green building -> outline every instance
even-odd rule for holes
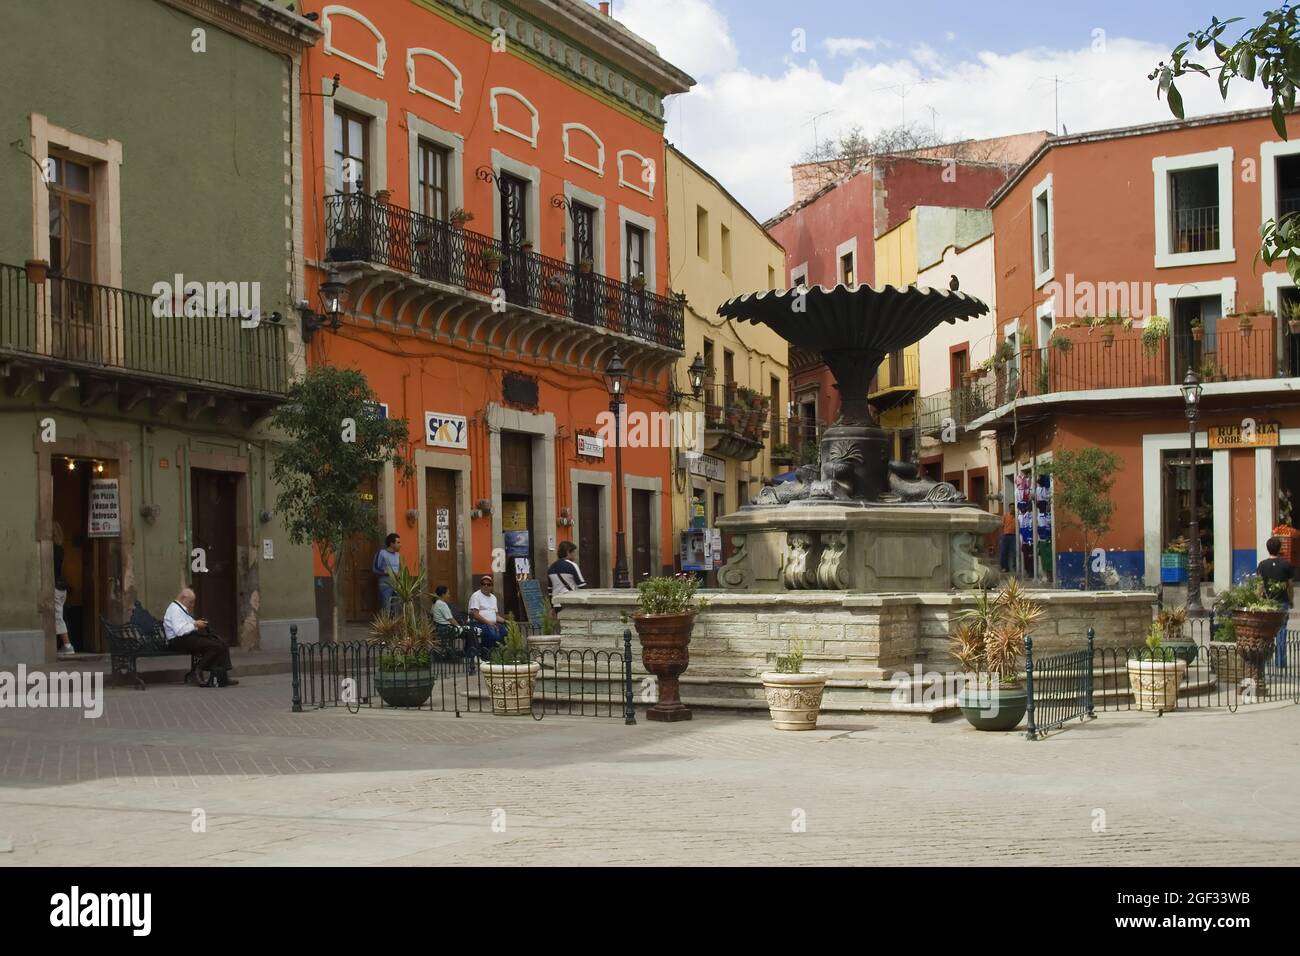
[[[5,53],[0,64],[0,402],[0,664],[49,662],[55,659],[55,542],[61,537],[62,575],[69,587],[63,614],[78,651],[106,651],[100,617],[120,622],[137,600],[158,617],[183,585],[197,590],[199,614],[232,645],[276,650],[287,644],[290,623],[309,641],[317,633],[311,548],[291,546],[273,510],[275,491],[268,472],[274,446],[266,421],[304,366],[296,305],[302,298],[299,60],[321,33],[315,24],[266,0],[22,0],[5,5]]]

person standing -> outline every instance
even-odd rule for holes
[[[229,650],[224,641],[209,631],[207,620],[193,617],[196,600],[195,591],[184,587],[166,610],[163,621],[164,633],[170,649],[184,651],[194,654],[202,654],[202,658],[191,674],[196,684],[203,686],[199,679],[198,671],[209,671],[216,686],[225,687],[236,685],[238,681],[228,676],[232,666]]]
[[[54,585],[54,623],[58,645],[58,657],[68,657],[76,653],[71,641],[64,614],[64,609],[68,598],[69,586],[63,575],[64,549],[64,536],[60,523],[56,521],[52,525]]]
[[[1009,505],[1004,510],[1002,525],[1002,535],[1000,545],[1000,570],[1009,573],[1014,571],[1014,560],[1017,531],[1017,522],[1014,508]]]
[[[1284,669],[1287,665],[1287,628],[1291,604],[1291,586],[1294,579],[1294,569],[1290,562],[1280,557],[1281,543],[1279,537],[1273,536],[1265,542],[1269,557],[1259,563],[1256,573],[1261,580],[1264,594],[1281,602],[1284,613],[1283,620],[1275,639],[1275,659],[1278,669]]]
[[[499,621],[497,598],[493,592],[493,578],[489,575],[483,575],[480,581],[480,589],[475,591],[469,599],[468,610],[471,619],[481,635],[482,650],[489,651],[506,637],[506,628]]]
[[[386,538],[384,547],[376,552],[372,565],[372,570],[376,577],[380,612],[391,611],[394,593],[389,577],[390,572],[396,574],[401,568],[400,551],[400,535],[391,532]]]
[[[555,598],[587,586],[582,574],[573,558],[578,547],[571,541],[563,541],[558,548],[558,558],[547,570],[551,591],[551,599],[554,607]]]

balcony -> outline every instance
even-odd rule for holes
[[[1200,252],[1220,249],[1219,224],[1219,205],[1175,208],[1173,212],[1173,252],[1178,253]]]
[[[871,404],[879,413],[905,404],[914,398],[919,384],[919,354],[914,351],[890,353],[882,362],[869,388],[868,395]]]
[[[705,420],[705,450],[717,455],[743,461],[753,460],[761,453],[764,443],[771,433],[772,418],[769,398],[748,388],[731,383],[721,384],[705,384],[703,396]]]
[[[992,403],[996,398],[996,382],[989,384],[973,383],[925,396],[918,400],[917,415],[917,425],[923,435],[932,436],[941,434],[950,424],[964,429],[974,420],[988,413],[993,407]]]
[[[326,197],[327,258],[332,262],[354,264],[360,282],[358,306],[368,294],[371,312],[378,321],[382,303],[396,292],[392,321],[417,327],[427,306],[433,306],[433,334],[464,338],[489,350],[511,351],[531,359],[591,367],[586,360],[593,331],[607,344],[613,337],[625,358],[648,363],[648,373],[670,364],[683,350],[683,302],[588,271],[577,265],[539,254],[527,246],[517,246],[360,194]],[[465,292],[478,293],[480,308],[471,320],[467,317]],[[501,296],[514,308],[507,316],[492,308],[492,298]]]
[[[73,389],[80,389],[83,405],[115,393],[124,412],[147,399],[155,415],[170,404],[183,404],[190,419],[213,407],[222,418],[238,411],[251,421],[261,416],[282,398],[288,387],[285,328],[265,322],[254,328],[243,328],[237,316],[156,316],[155,296],[51,275],[42,283],[32,283],[23,267],[0,263],[0,374],[11,397],[37,388],[47,402]]]

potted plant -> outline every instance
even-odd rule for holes
[[[1242,338],[1248,339],[1252,333],[1253,327],[1253,321],[1250,314],[1241,314],[1238,318],[1238,328],[1241,334]]]
[[[1162,645],[1172,651],[1176,657],[1184,661],[1190,666],[1196,660],[1199,653],[1199,647],[1195,641],[1183,638],[1183,629],[1186,619],[1186,607],[1162,607],[1157,613],[1154,624],[1159,628]]]
[[[803,646],[801,640],[793,639],[788,643],[787,654],[776,656],[776,670],[760,674],[769,707],[769,712],[775,729],[789,731],[813,730],[816,726],[827,676],[821,672],[802,672]]]
[[[787,443],[777,443],[773,445],[771,453],[771,459],[774,466],[778,465],[791,466],[795,460],[795,452],[792,446]]]
[[[534,243],[532,240],[526,239],[519,244],[519,249],[525,252],[530,252],[534,250]]]
[[[507,614],[504,618],[507,634],[505,640],[491,652],[487,661],[481,667],[480,672],[488,685],[493,714],[511,716],[530,714],[535,680],[542,667],[539,663],[531,660],[527,641],[513,615]]]
[[[25,261],[25,265],[26,275],[28,282],[37,285],[43,285],[47,278],[49,271],[49,261],[41,259],[30,259]]]
[[[461,207],[457,207],[451,210],[448,217],[451,224],[454,228],[463,229],[466,223],[474,219],[473,213]]]
[[[403,566],[396,571],[389,571],[388,580],[394,595],[394,606],[381,610],[371,622],[372,643],[380,647],[378,668],[375,674],[376,689],[385,704],[392,707],[420,707],[431,697],[434,678],[431,663],[431,652],[435,643],[435,632],[431,618],[419,608],[419,596],[424,587],[425,575],[422,571],[418,574]]]
[[[967,675],[958,694],[958,705],[970,725],[980,731],[1010,731],[1018,725],[1026,712],[1028,701],[1021,664],[1025,638],[1045,612],[1042,603],[1033,598],[1012,578],[995,596],[985,589],[977,597],[975,606],[957,614],[958,625],[951,644],[952,653]]]
[[[1276,635],[1286,619],[1286,612],[1281,603],[1269,594],[1262,579],[1252,574],[1243,578],[1240,583],[1224,592],[1215,602],[1216,614],[1229,614],[1233,623],[1237,648],[1246,665],[1247,676],[1255,680],[1259,691],[1263,691],[1264,661],[1274,652]]]
[[[1293,335],[1300,335],[1300,301],[1290,303],[1287,307],[1287,320],[1289,332]]]
[[[646,670],[655,675],[658,681],[658,700],[647,712],[647,719],[659,721],[691,720],[692,712],[680,701],[678,677],[689,667],[689,644],[700,601],[694,596],[700,581],[692,575],[680,574],[671,577],[663,576],[649,578],[638,585],[638,611],[631,616],[642,648],[642,660]]]
[[[374,195],[377,203],[385,205],[389,203],[391,199],[391,191],[385,188],[376,190]]]
[[[563,273],[557,273],[547,278],[546,282],[548,287],[555,291],[567,291],[572,287],[573,281],[571,276]]]
[[[1073,347],[1073,342],[1068,336],[1064,334],[1062,328],[1057,328],[1052,334],[1049,344],[1061,353],[1069,353]]]
[[[1234,686],[1240,685],[1245,673],[1244,659],[1237,646],[1235,622],[1230,615],[1216,620],[1211,640],[1208,645],[1211,666],[1219,680]]]
[[[1129,650],[1127,666],[1130,685],[1137,710],[1154,710],[1160,713],[1175,709],[1177,705],[1179,686],[1188,667],[1187,662],[1176,655],[1174,649],[1164,646],[1160,625],[1153,620],[1144,647]]]
[[[579,272],[586,274],[593,271],[594,264],[592,258],[584,258],[578,261],[577,265]]]
[[[1207,358],[1203,360],[1200,369],[1200,375],[1203,382],[1217,381],[1222,378],[1223,373],[1217,364],[1213,359]]]
[[[494,246],[487,246],[481,251],[480,256],[483,265],[488,269],[494,271],[498,268],[505,258],[502,252]]]
[[[1169,335],[1169,321],[1167,317],[1161,316],[1151,316],[1146,319],[1142,332],[1141,339],[1144,353],[1149,357],[1155,357],[1158,353],[1161,344]]]
[[[1192,339],[1197,342],[1203,341],[1203,321],[1197,318],[1190,321],[1190,331]]]
[[[629,281],[629,285],[638,292],[644,291],[646,287],[646,279],[644,274],[638,274],[631,277]]]
[[[1161,584],[1186,584],[1188,567],[1189,543],[1185,537],[1179,537],[1166,545],[1161,557]]]

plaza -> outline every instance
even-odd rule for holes
[[[339,708],[291,714],[288,674],[246,677],[236,689],[208,691],[168,683],[143,691],[109,688],[102,718],[83,721],[79,711],[9,710],[0,723],[0,865],[748,865],[1294,865],[1300,862],[1300,823],[1291,806],[1300,785],[1300,721],[1290,703],[1152,715],[1110,712],[1032,743],[1021,734],[980,734],[962,722],[825,714],[815,732],[776,733],[764,715],[697,709],[694,721],[676,724],[549,716],[541,719]]]

